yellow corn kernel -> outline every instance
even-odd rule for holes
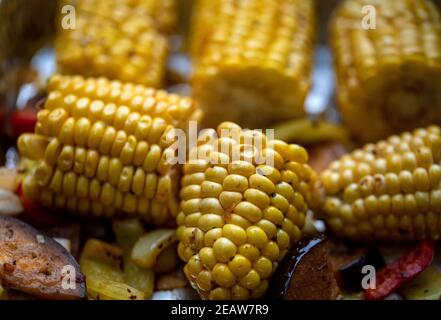
[[[195,14],[192,22],[193,34],[191,44],[195,70],[192,81],[195,99],[200,103],[206,114],[204,120],[207,127],[216,127],[221,121],[233,121],[250,128],[264,128],[271,124],[290,118],[295,118],[304,114],[304,101],[310,86],[310,77],[314,44],[315,18],[314,1],[294,0],[264,1],[200,0],[196,2]]]
[[[177,218],[178,229],[177,236],[179,240],[178,250],[179,256],[187,263],[183,270],[201,296],[208,299],[229,297],[242,298],[261,297],[265,292],[268,285],[268,279],[274,271],[276,264],[293,244],[300,239],[305,221],[305,216],[316,179],[315,175],[307,165],[299,162],[296,167],[294,159],[305,162],[307,158],[306,151],[302,151],[301,147],[288,145],[278,141],[273,142],[279,150],[280,163],[290,164],[284,171],[284,177],[296,177],[296,184],[290,184],[282,181],[282,172],[270,165],[258,165],[251,159],[230,160],[231,147],[235,144],[241,148],[241,128],[229,122],[220,125],[217,131],[226,136],[221,135],[215,139],[208,139],[189,153],[194,156],[206,145],[217,146],[221,149],[206,148],[206,158],[192,161],[184,165],[183,170],[184,174],[181,180],[181,210]],[[265,142],[261,148],[271,148],[272,142],[263,135],[246,131],[246,135]],[[231,138],[232,134],[226,128],[239,129],[237,141]],[[283,157],[289,154],[290,162]]]
[[[171,163],[175,154],[167,137],[177,128],[186,130],[189,119],[196,119],[200,113],[189,99],[184,99],[183,110],[179,111],[182,98],[139,85],[127,84],[102,78],[85,78],[78,76],[67,76],[55,75],[49,82],[49,98],[44,109],[39,112],[36,129],[40,134],[23,134],[17,143],[21,154],[35,160],[37,164],[25,179],[24,188],[27,196],[45,206],[66,209],[71,213],[88,214],[110,218],[117,215],[135,215],[155,225],[170,225],[179,213],[177,196],[178,192],[180,166]],[[189,188],[190,196],[199,192]],[[196,223],[194,217],[189,222]]]
[[[65,74],[79,74],[87,76],[102,76],[145,85],[153,87],[161,87],[164,78],[168,52],[168,37],[174,26],[176,18],[176,0],[157,1],[153,0],[142,1],[124,0],[120,1],[112,0],[105,5],[101,2],[96,0],[80,0],[75,3],[76,13],[76,28],[72,30],[60,27],[55,42],[55,47],[59,69]],[[95,84],[84,84],[80,81],[70,84],[58,80],[59,85],[63,85],[60,91],[67,91],[74,89],[96,92],[94,98],[100,98],[104,95],[103,90],[98,91],[97,88],[110,83],[106,80]],[[86,101],[77,100],[80,105],[76,105],[75,112],[84,116]],[[50,99],[52,107],[60,98],[54,94]],[[60,24],[64,16],[59,15]],[[68,0],[62,3],[70,4]],[[83,44],[87,41],[87,47]]]
[[[334,54],[338,85],[337,97],[340,109],[346,123],[356,138],[364,142],[372,142],[385,138],[389,135],[441,122],[441,114],[438,107],[432,102],[440,100],[441,72],[441,35],[438,31],[441,25],[439,8],[430,0],[401,1],[397,0],[375,2],[376,25],[359,23],[365,18],[363,9],[372,3],[368,0],[347,0],[337,9],[331,24],[330,41]]]
[[[331,164],[320,176],[320,188],[323,192],[324,196],[321,206],[321,212],[329,227],[336,234],[354,241],[362,241],[369,242],[376,241],[405,242],[412,241],[422,238],[430,238],[437,240],[441,235],[441,230],[436,224],[439,218],[440,211],[439,196],[441,186],[438,179],[439,163],[433,163],[434,156],[430,148],[431,143],[441,137],[437,127],[433,127],[425,129],[418,129],[413,132],[406,132],[375,144],[370,144],[361,149],[356,150]],[[363,174],[355,174],[360,168],[360,162],[370,158],[370,162],[364,162]],[[385,168],[376,165],[381,159],[391,163]],[[348,171],[352,173],[353,181],[344,180],[344,176]],[[285,231],[298,232],[289,226]],[[431,139],[423,139],[430,135]]]

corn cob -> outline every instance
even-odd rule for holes
[[[198,0],[196,7],[196,12],[193,24],[192,54],[195,62],[195,71],[193,77],[194,96],[206,114],[204,122],[208,127],[216,127],[221,121],[233,121],[250,128],[262,128],[279,121],[304,115],[304,101],[310,86],[310,74],[313,56],[314,38],[314,0],[250,0],[246,1],[224,0]]]
[[[398,242],[429,238],[436,240],[440,239],[441,229],[441,129],[437,126],[433,126],[426,129],[417,129],[412,133],[406,132],[399,136],[394,135],[376,144],[368,144],[362,149],[357,150],[332,163],[321,175],[320,180],[325,196],[322,208],[323,216],[331,230],[338,235],[356,241],[389,241]]]
[[[111,217],[119,213],[139,216],[156,225],[163,225],[173,221],[178,212],[177,190],[179,179],[179,168],[167,161],[172,159],[175,153],[172,145],[175,141],[175,128],[186,129],[187,122],[193,118],[197,119],[198,112],[190,99],[147,88],[140,85],[126,84],[101,78],[97,79],[56,75],[52,78],[48,86],[49,92],[44,108],[39,113],[34,135],[22,135],[18,142],[19,151],[23,156],[38,160],[37,168],[25,179],[24,186],[25,195],[47,207],[55,207],[77,213]]]
[[[73,4],[76,8],[76,24],[75,29],[64,29],[61,24],[63,16],[61,16],[59,32],[56,41],[56,48],[58,64],[61,72],[65,74],[79,74],[85,76],[102,76],[112,79],[135,83],[157,88],[161,86],[164,76],[168,51],[167,35],[173,28],[175,17],[174,13],[175,0],[112,0],[108,1],[92,0],[82,0],[72,1],[66,0],[63,4]]]
[[[181,184],[181,211],[177,218],[178,229],[177,234],[179,241],[178,254],[186,263],[184,271],[193,286],[203,298],[214,299],[246,299],[263,297],[268,286],[268,280],[292,244],[301,238],[306,212],[312,196],[311,190],[316,178],[315,174],[306,163],[308,159],[307,152],[301,146],[287,144],[279,140],[271,140],[259,131],[242,131],[240,127],[227,121],[218,127],[216,139],[211,139],[190,151],[190,162],[184,165],[184,172]],[[255,147],[254,157],[246,154],[251,145]],[[255,162],[262,154],[265,161]],[[269,160],[269,155],[273,155],[274,165]]]
[[[331,25],[331,37],[338,83],[338,100],[340,109],[347,124],[355,136],[363,142],[375,142],[390,135],[441,122],[441,21],[439,9],[429,0],[348,0],[337,10]],[[376,20],[367,16],[372,5],[376,10],[375,14]]]

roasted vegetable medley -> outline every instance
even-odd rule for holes
[[[260,299],[307,300],[441,300],[441,9],[439,0],[117,0],[108,1],[90,0],[4,0],[0,2],[0,246],[0,299],[111,300],[182,299],[238,300]],[[43,7],[46,15],[35,18],[29,12]]]

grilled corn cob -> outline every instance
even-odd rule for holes
[[[429,0],[348,0],[337,10],[331,26],[331,42],[334,54],[338,83],[338,99],[340,109],[347,124],[355,136],[363,142],[373,142],[385,138],[390,135],[441,122],[441,19],[439,9]]]
[[[44,109],[39,112],[35,134],[21,136],[18,142],[19,150],[23,156],[38,160],[37,168],[25,178],[24,191],[27,196],[48,207],[66,208],[70,211],[84,214],[91,213],[97,216],[113,216],[120,212],[130,215],[139,216],[156,225],[163,225],[173,221],[178,212],[177,191],[179,168],[169,162],[174,155],[175,128],[185,129],[189,120],[197,117],[198,112],[190,99],[147,88],[140,85],[126,84],[101,78],[97,79],[56,75],[49,82],[49,92]]]
[[[79,74],[85,76],[102,76],[123,81],[136,83],[157,88],[161,86],[165,70],[168,48],[166,32],[170,32],[174,24],[174,13],[175,0],[112,0],[108,1],[92,0],[66,0],[63,4],[74,4],[76,9],[76,25],[74,29],[67,29],[62,26],[64,15],[60,15],[60,23],[58,36],[56,40],[56,48],[58,64],[61,72],[65,74]]]
[[[428,238],[436,240],[441,237],[441,130],[438,126],[433,126],[426,129],[417,129],[412,133],[406,132],[399,136],[394,135],[376,144],[368,144],[362,149],[357,150],[332,163],[321,175],[320,182],[323,188],[325,199],[322,206],[323,216],[331,230],[342,237],[357,241],[390,241],[397,242]]]
[[[308,159],[307,152],[300,146],[287,144],[279,140],[271,140],[258,131],[242,131],[240,127],[228,122],[220,125],[217,131],[217,138],[210,140],[190,151],[190,160],[197,159],[185,164],[180,193],[181,201],[181,211],[177,217],[178,253],[181,259],[187,262],[183,270],[193,286],[203,298],[214,299],[241,299],[258,298],[264,295],[268,285],[268,280],[292,244],[300,239],[305,221],[305,215],[312,196],[311,190],[316,178],[315,174],[306,163]],[[255,152],[250,155],[247,151],[253,145]],[[274,166],[268,160],[272,155]],[[266,160],[256,162],[261,156]]]
[[[262,128],[279,121],[304,115],[304,100],[310,86],[310,74],[313,56],[314,38],[314,0],[251,0],[247,1],[225,0],[198,0],[196,8],[196,13],[193,24],[192,52],[195,63],[195,71],[193,77],[194,96],[206,114],[204,122],[208,127],[216,127],[221,121],[233,121],[250,128]]]

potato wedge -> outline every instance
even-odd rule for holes
[[[113,223],[113,228],[118,245],[123,249],[125,258],[124,259],[124,271],[127,284],[143,292],[146,298],[150,298],[153,294],[155,281],[155,274],[151,268],[142,268],[134,263],[131,258],[131,251],[137,240],[146,232],[139,219],[128,219],[126,220],[115,220]]]
[[[119,246],[109,244],[105,242],[95,239],[89,239],[86,243],[81,254],[80,262],[84,259],[91,259],[95,261],[99,261],[103,263],[118,269],[122,269],[123,263],[123,251]]]
[[[64,248],[52,239],[43,235],[37,230],[23,222],[14,218],[5,216],[0,216],[0,279],[4,285],[25,292],[42,299],[82,299],[86,297],[86,292],[84,278],[76,261]]]
[[[145,268],[151,268],[155,266],[158,255],[169,246],[177,241],[176,235],[174,229],[159,229],[147,233],[138,239],[132,250],[131,255],[132,260],[138,265]]]
[[[145,296],[144,293],[138,290],[123,283],[92,276],[88,276],[86,280],[87,284],[89,298],[96,300],[145,300]]]
[[[126,282],[131,286],[143,292],[146,298],[150,298],[153,294],[155,282],[155,274],[153,270],[148,268],[144,268],[140,267],[133,262],[128,255],[125,260],[124,271],[126,278]]]
[[[441,272],[434,267],[430,266],[414,280],[404,286],[400,291],[401,295],[407,300],[441,300]]]
[[[86,277],[86,278],[91,276],[114,281],[121,282],[125,282],[125,276],[123,272],[119,269],[111,265],[109,265],[100,261],[96,261],[92,259],[88,258],[83,258],[80,262],[81,270]]]

